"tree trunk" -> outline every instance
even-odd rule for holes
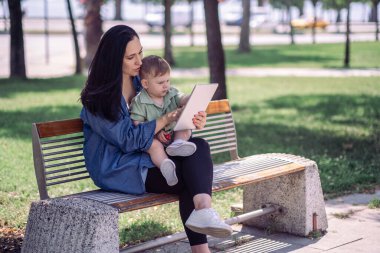
[[[67,0],[67,6],[70,20],[71,24],[72,34],[74,42],[75,55],[76,63],[75,74],[81,74],[82,70],[81,62],[79,45],[78,40],[76,28],[75,23],[75,21],[73,17],[71,5],[70,0]]]
[[[122,10],[122,0],[115,0],[115,13],[114,20],[122,20],[122,14],[121,16]]]
[[[10,19],[10,48],[11,46],[10,54],[10,76],[11,78],[15,77],[20,78],[26,78],[25,58],[24,49],[23,30],[21,5],[20,1],[12,0],[8,0],[8,4]]]
[[[195,43],[194,42],[194,33],[193,29],[194,15],[194,9],[193,0],[188,0],[188,3],[190,7],[190,23],[189,27],[190,41],[190,46],[193,47]]]
[[[370,11],[368,21],[371,22],[375,22],[375,14],[377,11],[377,7],[375,6],[375,2],[377,2],[373,0],[371,1],[372,3],[371,9]]]
[[[291,41],[291,45],[294,45],[295,44],[294,37],[294,29],[291,23],[292,19],[291,11],[291,7],[289,4],[287,7],[288,16],[288,20],[290,31],[289,33]]]
[[[345,51],[344,66],[345,68],[349,68],[350,66],[350,0],[347,0],[347,11],[346,28],[346,36]]]
[[[243,18],[240,34],[240,41],[238,49],[239,52],[250,52],[250,5],[250,0],[242,0]]]
[[[164,32],[164,38],[165,42],[164,51],[164,57],[167,62],[174,67],[175,63],[173,55],[171,39],[172,35],[171,15],[171,12],[172,0],[163,0],[163,4],[165,8],[165,13]]]
[[[374,18],[375,26],[376,26],[375,29],[375,40],[378,41],[379,41],[379,30],[378,13],[378,8],[379,0],[372,0],[373,7],[374,11],[374,16],[373,14]]]
[[[314,21],[312,27],[312,43],[315,44],[316,44],[316,31],[317,15],[317,0],[313,0],[312,2],[313,6],[314,17]]]
[[[218,2],[215,0],[204,0],[204,4],[206,27],[207,44],[208,52],[208,57],[210,76],[210,82],[219,84],[218,88],[213,98],[214,100],[223,99],[227,98],[226,84],[225,71],[225,63],[224,52],[222,44],[220,26],[218,12]]]
[[[85,30],[85,36],[86,52],[85,63],[86,67],[89,67],[95,54],[101,37],[103,32],[102,29],[102,21],[100,13],[101,6],[104,0],[88,0],[86,3],[86,15],[84,20]]]
[[[337,33],[340,33],[340,29],[341,15],[341,9],[337,9],[336,11],[337,11],[336,23]]]

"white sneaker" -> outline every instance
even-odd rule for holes
[[[232,228],[222,220],[220,218],[216,211],[212,208],[204,208],[206,209],[193,210],[193,211],[188,219],[185,224],[188,228],[195,232],[209,235],[220,238],[229,237],[232,233]]]
[[[176,140],[166,148],[166,153],[171,156],[189,156],[193,154],[196,150],[197,148],[195,144],[191,142],[185,141],[180,141]]]
[[[171,186],[175,185],[178,183],[178,179],[176,173],[176,167],[173,161],[169,159],[164,159],[160,166],[160,170],[162,174],[166,180],[168,185]]]

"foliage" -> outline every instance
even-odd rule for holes
[[[323,4],[323,8],[326,9],[332,9],[338,11],[342,10],[342,9],[346,8],[347,4],[347,0],[322,0]]]

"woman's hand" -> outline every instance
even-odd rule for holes
[[[203,111],[200,112],[199,111],[197,115],[194,115],[194,117],[192,121],[193,121],[193,123],[197,129],[203,129],[206,124],[206,119],[207,113]]]

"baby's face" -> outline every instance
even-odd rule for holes
[[[145,88],[150,96],[154,98],[159,98],[163,97],[167,94],[170,87],[170,73],[168,72],[161,76],[151,77],[147,78],[147,83],[144,88]]]

